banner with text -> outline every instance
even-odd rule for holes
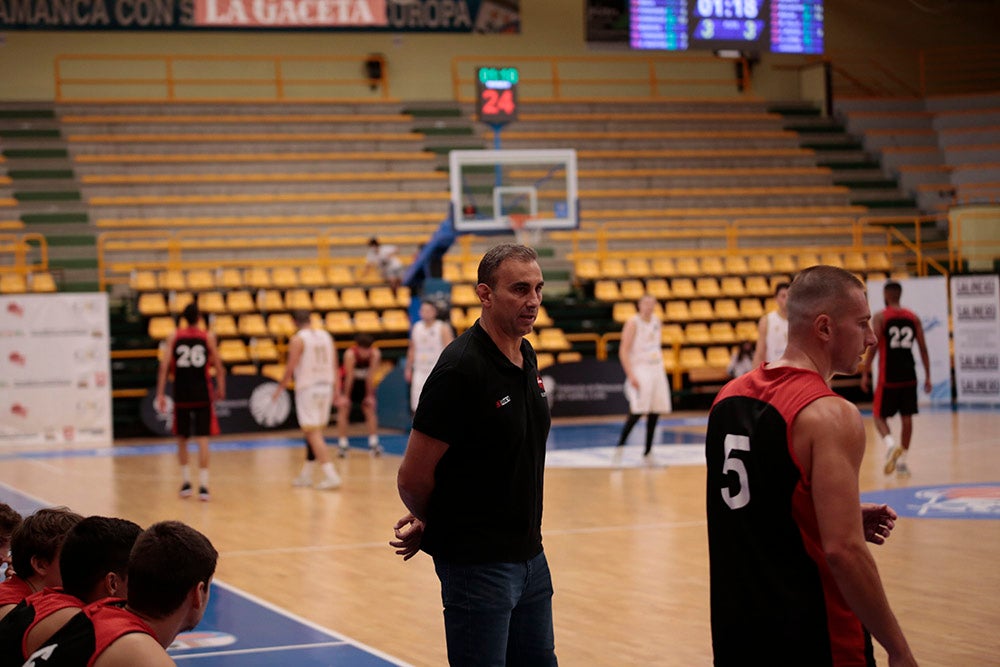
[[[0,0],[0,30],[38,29],[107,30],[321,30],[395,32],[520,33],[520,0]]]
[[[968,404],[1000,404],[1000,277],[995,275],[980,275],[952,276],[951,285],[953,334],[957,391],[957,402]]]
[[[30,445],[79,443],[109,445],[112,439],[108,302],[106,293],[86,294],[16,295],[0,297],[0,444]]]

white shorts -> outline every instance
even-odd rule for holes
[[[633,366],[632,372],[636,377],[640,385],[638,390],[626,379],[624,392],[629,405],[630,414],[647,414],[651,413],[664,414],[672,412],[671,396],[663,366],[659,364]]]
[[[295,404],[297,417],[300,428],[307,430],[325,427],[329,422],[332,400],[332,385],[321,384],[303,388],[295,388]]]
[[[432,369],[424,370],[413,369],[411,377],[410,400],[411,410],[415,413],[422,388],[430,374]]]

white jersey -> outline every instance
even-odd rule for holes
[[[432,370],[444,348],[442,342],[444,322],[439,319],[428,325],[421,319],[412,326],[411,337],[414,346],[413,367],[414,371],[428,371]]]
[[[654,317],[647,322],[637,313],[632,319],[635,333],[630,351],[629,358],[632,374],[640,384],[638,390],[626,379],[624,387],[625,397],[629,404],[629,411],[633,414],[647,414],[651,413],[664,414],[671,412],[672,404],[662,357],[661,328],[661,321]]]
[[[788,339],[788,320],[780,315],[777,311],[771,311],[766,315],[765,362],[770,363],[774,362],[782,356],[787,345]]]
[[[303,352],[293,374],[297,389],[319,385],[332,386],[334,382],[334,345],[332,337],[329,333],[321,329],[303,329],[294,334],[303,342]]]

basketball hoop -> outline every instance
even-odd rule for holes
[[[511,213],[509,216],[511,228],[517,233],[523,230],[530,217],[528,214],[516,213]]]
[[[511,213],[507,216],[509,224],[514,233],[515,237],[520,244],[530,246],[537,245],[540,239],[540,229],[536,228],[530,230],[531,234],[526,228],[527,223],[531,220],[531,215],[523,213]]]

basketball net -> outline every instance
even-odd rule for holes
[[[540,240],[541,234],[541,228],[530,229],[532,230],[527,229],[527,224],[531,219],[530,214],[518,213],[512,213],[507,216],[512,230],[518,243],[528,246],[532,246],[537,245]]]

